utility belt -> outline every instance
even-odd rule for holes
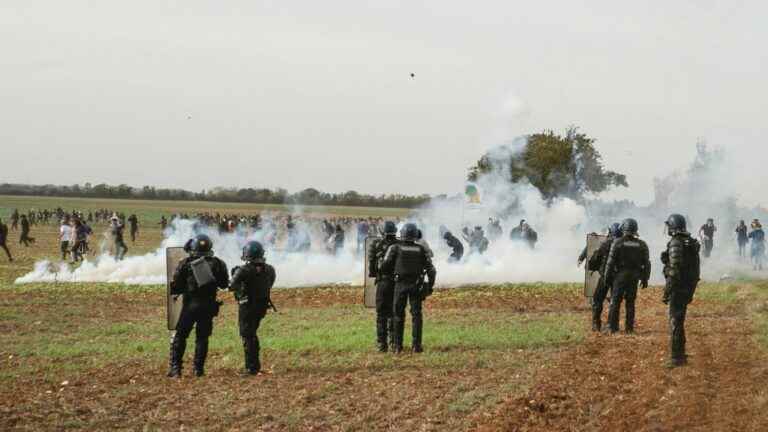
[[[186,306],[195,303],[200,306],[208,307],[211,311],[211,315],[215,317],[219,314],[221,306],[223,305],[223,301],[218,301],[215,297],[205,296],[197,296],[186,294],[183,299],[183,304]]]
[[[395,274],[393,279],[397,282],[410,283],[421,283],[422,279],[422,275],[418,274],[419,275],[404,275],[406,276]]]

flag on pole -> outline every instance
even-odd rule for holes
[[[473,183],[467,183],[465,189],[465,194],[467,197],[467,203],[472,204],[481,204],[481,198],[479,188]]]

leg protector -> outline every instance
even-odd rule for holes
[[[255,375],[259,373],[261,369],[259,354],[260,348],[258,338],[255,336],[251,338],[243,338],[243,342],[245,363],[245,373],[251,375]]]
[[[167,376],[173,378],[181,378],[183,358],[186,347],[186,340],[178,335],[177,333],[173,338],[170,345],[169,366],[169,371]]]
[[[634,333],[635,313],[635,303],[634,299],[627,298],[625,305],[625,332],[629,334]]]
[[[195,344],[194,365],[194,371],[196,376],[200,377],[204,375],[204,371],[205,363],[207,357],[208,351],[208,338],[201,338],[196,340]]]
[[[601,331],[601,325],[602,305],[593,304],[592,309],[592,330],[597,332]]]
[[[386,352],[388,349],[388,340],[389,320],[385,317],[377,316],[376,324],[377,338],[377,347],[380,352]]]
[[[418,292],[414,292],[409,296],[410,304],[410,309],[412,321],[412,348],[413,352],[418,353],[423,352],[422,340],[423,320],[421,301]]]

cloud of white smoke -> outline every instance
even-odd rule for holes
[[[242,248],[248,240],[264,241],[264,236],[272,234],[268,230],[256,231],[240,230],[234,233],[220,233],[217,229],[200,225],[194,221],[177,219],[165,232],[166,237],[156,251],[144,255],[129,256],[118,262],[113,256],[106,252],[92,260],[86,260],[82,265],[73,269],[66,263],[57,264],[47,261],[36,262],[33,271],[17,279],[15,283],[46,282],[118,282],[130,284],[161,284],[166,282],[166,269],[165,250],[169,247],[181,247],[189,239],[198,234],[206,234],[213,240],[215,255],[224,260],[229,267],[241,264]],[[354,243],[348,242],[347,247],[336,257],[321,251],[311,251],[307,253],[289,253],[275,249],[268,249],[268,259],[276,267],[279,276],[276,285],[282,287],[340,283],[349,284],[358,283],[362,278],[362,260],[354,257]]]

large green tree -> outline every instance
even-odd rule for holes
[[[594,145],[595,140],[582,133],[575,127],[570,127],[562,136],[551,131],[528,135],[522,145],[510,145],[495,149],[483,155],[476,165],[470,168],[469,179],[476,182],[482,175],[494,173],[499,174],[512,183],[521,183],[528,182],[539,190],[544,198],[548,200],[558,197],[566,197],[578,200],[583,199],[586,194],[602,192],[613,186],[628,186],[625,175],[606,169],[602,162],[602,157]]]

